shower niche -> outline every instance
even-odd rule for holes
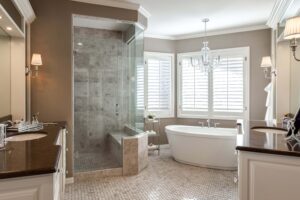
[[[74,164],[75,172],[82,172],[123,167],[122,145],[122,139],[126,134],[133,135],[138,134],[143,132],[143,113],[137,110],[137,80],[136,75],[139,68],[143,67],[143,30],[133,24],[115,20],[83,16],[73,16],[73,70],[74,76],[73,80],[74,108]]]

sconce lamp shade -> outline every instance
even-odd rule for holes
[[[41,66],[43,64],[42,61],[41,54],[33,54],[32,56],[31,65],[36,66]]]
[[[298,38],[300,38],[300,16],[296,16],[298,17],[294,17],[287,20],[284,32],[284,39],[288,40]]]
[[[271,58],[270,56],[267,56],[262,58],[261,67],[264,68],[272,67],[272,63]]]

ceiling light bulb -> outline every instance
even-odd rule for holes
[[[10,27],[6,27],[7,30],[10,31],[13,29]]]
[[[0,19],[2,19],[2,16],[0,16]]]
[[[79,46],[83,46],[83,43],[79,42],[76,44]]]

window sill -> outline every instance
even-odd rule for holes
[[[212,119],[229,120],[234,120],[243,119],[246,117],[240,116],[222,116],[216,115],[212,116],[202,115],[196,115],[184,114],[180,114],[176,117],[178,118],[182,118],[189,119],[187,118],[194,119]]]

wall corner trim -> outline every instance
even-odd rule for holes
[[[30,0],[13,0],[13,2],[22,15],[23,15],[25,22],[30,24],[31,23],[35,20],[36,16],[32,7],[29,1]]]
[[[147,19],[151,17],[151,13],[144,8],[145,7],[140,6],[138,10],[138,12],[145,16]]]
[[[272,10],[268,20],[267,23],[267,25],[271,28],[275,29],[277,28],[277,24],[282,22],[287,11],[292,4],[293,4],[294,0],[277,0]]]

